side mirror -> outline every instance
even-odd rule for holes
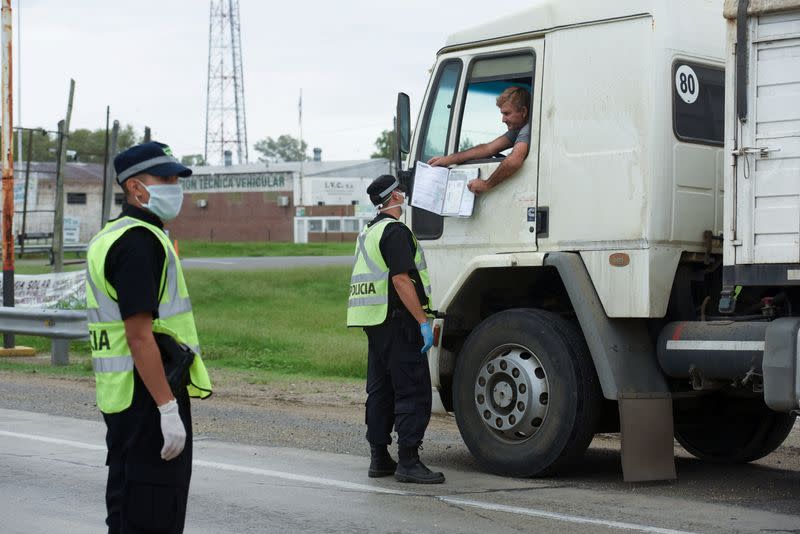
[[[410,101],[408,95],[402,92],[398,93],[397,102],[395,130],[396,145],[395,157],[398,171],[402,168],[401,163],[403,158],[403,154],[408,154],[410,151]]]

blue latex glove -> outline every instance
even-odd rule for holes
[[[421,353],[426,353],[433,345],[433,333],[430,324],[427,322],[420,325],[420,331],[423,338],[424,344],[421,350]]]

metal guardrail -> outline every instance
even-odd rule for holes
[[[64,365],[69,363],[68,349],[70,340],[88,339],[88,330],[87,315],[85,311],[75,310],[61,310],[6,307],[0,307],[0,332],[51,338],[53,340],[51,361],[55,365]]]

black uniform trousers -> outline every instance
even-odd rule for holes
[[[186,388],[182,388],[176,398],[183,423],[187,434],[185,448],[179,456],[169,461],[161,460],[160,453],[163,444],[158,407],[134,370],[134,392],[131,406],[122,412],[114,414],[103,414],[107,427],[106,439],[108,448],[107,463],[109,470],[106,492],[108,534],[128,534],[183,533],[192,464],[192,429],[189,397]]]
[[[390,312],[390,318],[383,324],[364,328],[368,338],[367,402],[366,408],[367,441],[374,445],[391,445],[391,432],[393,425],[397,431],[399,447],[416,447],[421,443],[431,415],[432,394],[430,373],[426,354],[420,353],[423,343],[418,324],[407,311]]]

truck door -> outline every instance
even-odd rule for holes
[[[413,154],[414,160],[426,162],[433,157],[465,150],[476,145],[489,142],[508,132],[496,103],[497,96],[510,86],[523,87],[532,95],[529,110],[531,137],[528,156],[520,170],[497,188],[477,196],[472,217],[442,217],[414,207],[412,214],[412,227],[418,238],[435,241],[425,245],[427,251],[440,245],[452,250],[454,246],[465,258],[476,254],[517,250],[536,251],[538,158],[541,91],[541,63],[543,59],[543,39],[524,43],[486,48],[477,53],[455,55],[441,58],[421,117],[420,128]],[[465,162],[458,168],[477,168],[481,178],[488,178],[502,162],[510,149],[485,159]]]
[[[798,95],[800,91],[800,11],[752,17],[749,23],[749,51],[748,118],[741,125],[738,147],[736,179],[736,236],[735,247],[737,264],[775,264],[800,262],[800,99]]]

